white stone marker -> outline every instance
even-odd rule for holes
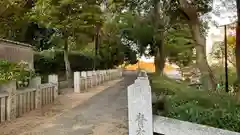
[[[88,77],[92,76],[92,71],[87,71],[87,75]]]
[[[133,84],[128,87],[128,108],[129,128],[129,135],[153,135],[153,129],[152,110],[152,104],[151,93],[151,89],[147,82],[149,81],[146,79],[140,78]]]
[[[87,77],[87,73],[84,71],[81,72],[81,77]]]
[[[100,84],[104,83],[103,82],[103,78],[104,74],[103,76],[103,70],[101,70],[99,71],[100,77]]]
[[[81,77],[85,78],[84,79],[84,85],[86,91],[87,88],[87,72],[86,71],[82,71],[81,73]]]
[[[74,92],[79,93],[81,92],[80,87],[81,85],[80,72],[74,72]]]
[[[57,97],[59,93],[59,89],[58,86],[59,88],[58,83],[58,75],[54,74],[53,75],[49,75],[48,78],[48,82],[54,85],[54,99],[57,98]]]
[[[93,73],[93,85],[96,86],[97,86],[97,75],[96,71],[91,72]]]

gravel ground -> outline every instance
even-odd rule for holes
[[[64,112],[63,114],[48,121],[46,121],[33,130],[30,130],[19,135],[128,135],[127,112],[127,86],[134,82],[135,76],[127,76],[121,81],[117,83],[113,86],[108,88],[94,96],[89,99],[82,104],[78,105],[69,111]]]

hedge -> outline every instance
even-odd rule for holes
[[[224,129],[240,132],[240,103],[237,101],[235,96],[228,94],[224,92],[218,92],[210,91],[206,90],[202,91],[196,89],[188,86],[188,85],[183,83],[179,83],[166,77],[160,77],[156,75],[150,75],[151,85],[153,92],[158,93],[156,94],[165,97],[153,104],[154,108],[154,112],[159,115],[159,114],[164,116],[186,121],[194,122],[195,123],[202,124]]]
[[[45,53],[35,53],[34,58],[34,66],[36,73],[43,74],[60,73],[65,71],[65,69],[64,56],[62,51],[56,51],[53,56],[44,54]],[[94,58],[89,56],[85,56],[85,55],[78,53],[70,53],[69,55],[69,59],[72,71],[94,70],[93,69]],[[100,64],[101,60],[100,58],[97,58],[96,63],[96,69],[102,69],[107,67],[104,67]],[[110,66],[109,68],[111,68]]]

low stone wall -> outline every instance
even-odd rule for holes
[[[104,70],[90,71],[74,72],[74,92],[79,93],[86,89],[91,88],[95,86],[99,85],[107,81],[116,79],[120,77],[122,77],[122,69],[110,69],[108,70]]]
[[[0,88],[0,106],[1,104],[0,111],[0,123],[6,121],[10,121],[18,117],[20,117],[24,114],[32,110],[40,108],[45,105],[51,103],[55,100],[58,95],[58,76],[56,75],[49,75],[49,82],[44,84],[41,84],[41,78],[39,77],[33,78],[35,79],[30,80],[29,88],[28,88],[21,90],[17,90],[16,85],[16,81],[11,81],[5,84],[2,84]]]
[[[17,42],[1,39],[0,40],[0,59],[8,60],[9,61],[18,63],[19,62],[24,61],[28,63],[31,69],[34,69],[34,52],[31,46],[30,45]]]

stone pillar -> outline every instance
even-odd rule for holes
[[[96,71],[92,71],[93,82],[93,86],[97,86],[97,76]]]
[[[80,72],[74,72],[74,92],[79,93],[81,92],[81,86],[80,88],[81,84]]]
[[[92,75],[92,71],[87,71],[87,77],[90,89],[93,85],[92,84],[92,77],[93,79]]]
[[[103,70],[100,71],[100,76],[101,80],[100,78],[101,82],[100,81],[101,85],[104,81],[104,77]]]
[[[111,70],[107,70],[107,79],[110,80],[111,80]]]
[[[48,82],[54,85],[54,99],[58,96],[59,92],[58,85],[58,75],[52,74],[54,75],[49,75],[48,78]]]
[[[121,67],[119,70],[119,77],[122,77],[123,75],[123,69]]]
[[[137,133],[137,131],[144,131],[144,134],[149,135],[153,135],[153,122],[152,105],[151,88],[149,84],[149,80],[146,78],[138,78],[135,82],[135,83],[129,86],[128,87],[128,123],[129,135],[133,135]]]
[[[112,73],[111,69],[108,70],[109,74],[109,80],[112,80]]]
[[[41,99],[42,101],[41,92],[41,87],[40,89],[41,81],[41,77],[38,76],[38,77],[33,78],[30,80],[29,87],[34,88],[36,88],[35,97],[35,108],[38,109],[36,108],[41,108]]]
[[[107,81],[106,80],[106,70],[103,70],[103,82]]]
[[[16,118],[16,104],[17,106],[16,100],[17,96],[16,93],[17,95],[16,85],[16,81],[10,81],[6,83],[1,85],[2,92],[3,91],[8,93],[7,104],[7,119],[8,121],[12,120]]]
[[[81,76],[84,80],[84,87],[86,91],[87,88],[87,73],[84,71],[82,71],[81,74]]]
[[[108,72],[109,74],[108,70],[105,70],[105,80],[108,81],[109,79],[109,78],[108,75],[109,77]]]
[[[100,83],[100,71],[98,69],[96,72],[96,76],[97,80],[96,78],[97,81],[97,85],[101,84]]]

